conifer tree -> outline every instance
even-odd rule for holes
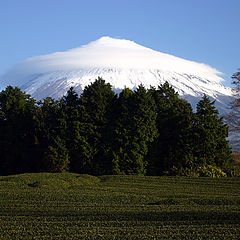
[[[77,94],[73,88],[70,88],[66,95],[62,98],[62,102],[61,107],[63,109],[64,115],[66,119],[67,124],[67,128],[65,134],[65,138],[67,149],[69,150],[70,170],[74,172],[83,173],[89,173],[91,169],[91,158],[92,160],[94,150],[91,147],[89,143],[87,138],[87,134],[91,129],[91,123],[82,122],[86,119],[81,115],[85,112],[84,107],[80,104],[80,100]]]
[[[192,156],[192,150],[190,137],[191,135],[191,127],[193,115],[192,109],[189,103],[183,99],[179,99],[178,94],[169,84],[168,82],[167,82],[159,86],[157,90],[153,88],[151,90],[154,97],[157,109],[156,111],[157,117],[156,124],[157,122],[158,135],[158,139],[157,137],[151,146],[149,157],[150,163],[148,170],[148,174],[153,175],[159,175],[173,167],[177,167],[178,168],[186,166],[191,160]]]
[[[41,161],[41,167],[40,165],[41,170],[52,172],[67,170],[68,164],[68,153],[66,149],[66,141],[65,137],[67,125],[66,117],[62,108],[60,102],[49,97],[38,103],[37,120],[38,118],[38,133],[39,149],[38,154]],[[59,156],[59,161],[55,159]],[[62,167],[60,166],[60,162],[62,162]],[[54,163],[56,164],[54,167]],[[66,161],[67,163],[63,162]]]
[[[56,136],[53,138],[51,138],[50,143],[47,148],[44,152],[43,159],[44,170],[50,172],[63,172],[64,170],[68,170],[69,162],[69,157],[67,148],[66,148],[64,140],[59,137],[60,136]]]
[[[87,124],[86,138],[89,145],[88,146],[90,150],[90,155],[88,161],[91,166],[91,174],[106,174],[112,172],[112,164],[109,153],[110,153],[109,129],[109,123],[112,117],[111,110],[112,112],[112,105],[116,98],[114,91],[112,89],[110,84],[106,84],[102,78],[98,78],[97,80],[90,85],[84,88],[83,92],[80,99],[82,108],[81,115],[81,122]]]
[[[195,145],[194,153],[198,161],[198,165],[205,165],[203,164],[212,165],[216,165],[219,167],[223,167],[229,163],[231,159],[231,150],[228,143],[226,139],[228,136],[228,126],[223,122],[223,118],[219,117],[219,113],[217,109],[216,109],[214,105],[215,101],[211,102],[209,98],[205,94],[204,96],[197,105],[197,109],[195,121],[194,126],[194,147]]]
[[[130,122],[131,122],[133,107],[132,100],[134,93],[131,89],[126,88],[121,91],[113,109],[114,109],[114,120],[112,123],[112,138],[111,136],[112,141],[111,148],[112,152],[113,172],[115,174],[127,174],[130,169],[126,166],[131,160],[129,154],[131,150],[130,145],[132,141],[132,135]]]
[[[148,152],[148,144],[154,140],[157,135],[156,121],[155,106],[154,100],[150,92],[147,92],[145,88],[141,84],[134,93],[128,89],[124,89],[120,94],[118,101],[120,107],[120,111],[117,119],[116,120],[115,136],[114,157],[114,170],[116,173],[127,174],[145,174],[148,163],[145,157]]]
[[[0,156],[1,154],[0,163],[0,171],[4,174],[24,172],[35,171],[35,164],[34,159],[37,142],[36,133],[35,104],[35,100],[29,96],[31,95],[26,94],[16,87],[9,86],[0,93]]]

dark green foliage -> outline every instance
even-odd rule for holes
[[[73,88],[72,86],[68,91],[66,95],[67,96],[63,96],[62,100],[65,107],[68,107],[67,112],[68,114],[72,114],[71,111],[74,110],[79,110],[80,105],[78,104],[80,104],[80,100],[77,93],[76,92]]]
[[[67,170],[68,162],[68,155],[67,150],[65,144],[65,133],[67,129],[67,124],[64,112],[62,110],[60,102],[55,100],[51,98],[47,98],[42,101],[38,103],[37,119],[39,124],[38,127],[38,135],[39,147],[38,151],[39,161],[41,162],[40,166],[41,166],[39,170],[42,170],[52,172],[59,172],[63,170]]]
[[[18,88],[9,86],[4,90],[0,93],[0,163],[0,173],[4,174],[26,172],[36,170],[34,166],[35,166],[34,158],[35,154],[36,146],[38,142],[36,134],[35,100],[28,95],[24,93]]]
[[[129,163],[131,160],[128,154],[129,154],[128,148],[130,148],[131,140],[131,127],[129,124],[129,117],[132,111],[131,100],[134,93],[131,89],[125,88],[120,94],[113,108],[114,110],[113,117],[114,115],[114,120],[111,124],[112,128],[112,134],[111,138],[113,141],[112,146],[113,172],[115,174],[124,174],[126,170],[125,165]]]
[[[228,135],[228,129],[212,103],[205,95],[197,106],[197,112],[193,113],[191,106],[187,101],[180,99],[172,87],[167,82],[157,89],[153,88],[147,90],[141,85],[134,91],[126,88],[117,96],[113,91],[110,84],[105,83],[104,79],[98,78],[97,80],[85,88],[80,98],[72,87],[63,98],[59,100],[47,98],[37,103],[28,95],[24,93],[18,88],[8,87],[0,93],[0,174],[5,174],[37,171],[60,172],[68,170],[79,173],[90,173],[95,175],[112,174],[160,175],[166,173],[194,172],[196,168],[211,165],[220,168],[226,168],[231,159],[231,152],[226,139]]]
[[[140,85],[134,93],[130,89],[125,89],[121,92],[117,102],[118,108],[117,107],[118,113],[116,113],[116,122],[115,122],[113,151],[114,159],[114,172],[122,174],[145,174],[148,163],[145,158],[145,157],[148,152],[148,144],[154,140],[157,135],[155,105],[151,92],[147,92],[145,88]]]
[[[90,149],[88,159],[90,166],[88,173],[95,174],[107,174],[112,173],[112,160],[110,157],[110,148],[111,140],[113,139],[109,139],[110,134],[111,136],[110,124],[112,117],[112,108],[114,101],[115,103],[116,96],[112,89],[110,84],[104,83],[106,82],[102,78],[98,78],[95,82],[85,88],[81,96],[82,113],[81,117],[81,121],[87,124],[87,131],[85,131],[85,135],[88,143],[88,148]]]
[[[81,103],[77,93],[71,88],[67,93],[67,95],[63,97],[61,106],[64,113],[67,125],[67,130],[66,128],[65,134],[66,146],[69,152],[70,166],[70,170],[74,172],[83,173],[88,173],[91,169],[92,159],[95,154],[95,150],[91,147],[90,142],[88,136],[94,133],[94,129],[93,124],[88,122],[87,120],[85,108]]]
[[[219,114],[214,105],[207,96],[204,96],[202,100],[197,104],[197,110],[195,119],[194,124],[194,153],[198,161],[197,165],[205,164],[210,165],[216,165],[220,167],[224,167],[230,162],[231,158],[231,152],[230,148],[226,139],[228,136],[228,126],[223,122],[223,118],[219,117]]]
[[[105,127],[108,123],[108,118],[110,114],[110,110],[111,104],[114,98],[115,98],[115,94],[110,84],[104,83],[106,82],[102,78],[98,78],[97,80],[88,86],[85,87],[81,96],[81,103],[85,108],[86,114],[87,112],[86,119],[87,121],[97,126],[100,130]]]
[[[152,175],[158,175],[164,173],[162,172],[168,170],[174,166],[177,167],[184,167],[188,164],[192,157],[192,153],[191,140],[191,133],[193,114],[192,109],[190,105],[186,100],[180,99],[174,89],[166,82],[162,85],[156,90],[153,87],[151,90],[154,97],[157,109],[156,111],[157,117],[156,122],[158,130],[158,136],[155,140],[151,146],[150,150],[149,159],[151,162],[148,170],[148,174]]]
[[[50,143],[44,153],[43,160],[44,170],[48,172],[63,172],[63,171],[68,169],[69,161],[68,151],[63,140],[58,136],[53,139],[51,139]]]

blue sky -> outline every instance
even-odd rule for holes
[[[107,0],[0,0],[0,76],[17,63],[31,57],[59,51],[63,51],[86,44],[103,36],[108,36],[132,40],[137,43],[156,50],[194,61],[206,63],[224,73],[225,84],[230,86],[231,76],[240,66],[240,41],[239,20],[240,0],[123,0],[119,1]]]

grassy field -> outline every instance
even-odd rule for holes
[[[38,173],[40,174],[28,174],[0,177],[0,240],[15,239],[37,239],[41,240],[48,239],[179,239],[240,239],[240,178],[224,178],[218,179],[178,177],[152,177],[130,176],[105,176],[97,177],[67,173],[59,174]]]

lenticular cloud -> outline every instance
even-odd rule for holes
[[[194,104],[205,94],[216,100],[220,110],[227,109],[228,100],[231,95],[231,90],[221,84],[222,80],[221,73],[208,65],[183,59],[147,48],[132,41],[107,37],[103,37],[86,45],[63,52],[58,52],[46,55],[30,58],[13,67],[10,71],[0,78],[1,86],[11,85],[20,87],[25,91],[37,99],[41,99],[48,96],[56,98],[62,97],[70,87],[75,87],[79,94],[89,84],[99,77],[101,77],[111,84],[114,90],[119,91],[125,87],[135,89],[140,83],[147,87],[153,86],[157,87],[167,81],[178,91],[179,95]]]
[[[5,75],[3,79],[5,83],[12,83],[20,85],[25,84],[29,76],[54,71],[66,71],[87,68],[105,68],[138,69],[149,69],[181,73],[194,75],[211,80],[211,81],[218,82],[222,81],[222,77],[219,77],[220,72],[213,68],[205,64],[190,61],[167,54],[155,51],[137,44],[132,41],[120,39],[115,39],[108,37],[103,37],[98,40],[78,48],[72,49],[65,52],[58,52],[51,54],[30,58],[15,66]]]

